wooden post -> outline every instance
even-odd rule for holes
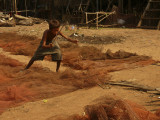
[[[27,18],[27,0],[25,0],[25,4],[26,16]]]
[[[86,13],[86,23],[88,29],[88,15],[86,11],[85,15]]]
[[[98,30],[98,12],[96,12],[96,26]]]
[[[14,6],[15,8],[15,12],[17,15],[17,5],[16,0],[13,2],[15,2]]]

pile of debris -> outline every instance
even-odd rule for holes
[[[39,18],[25,17],[20,15],[14,14],[12,18],[9,14],[3,14],[3,12],[0,12],[0,27],[13,27],[17,25],[19,25],[32,26],[34,24],[39,24],[43,22],[45,20],[43,20]]]
[[[3,12],[0,12],[0,27],[14,27],[16,24],[13,17],[9,17],[11,16],[7,14],[3,14]]]

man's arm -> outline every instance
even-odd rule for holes
[[[60,32],[59,31],[59,35],[60,35],[69,41],[74,43],[77,44],[78,42],[78,40],[74,40],[67,37],[63,34]]]

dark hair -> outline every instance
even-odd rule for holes
[[[50,20],[49,23],[49,29],[58,28],[60,27],[60,22],[57,20]]]

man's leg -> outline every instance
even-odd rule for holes
[[[62,60],[57,60],[57,65],[56,72],[58,72],[60,67],[61,61]]]
[[[33,64],[35,60],[33,60],[32,57],[28,64],[25,68],[26,69],[27,69]]]

